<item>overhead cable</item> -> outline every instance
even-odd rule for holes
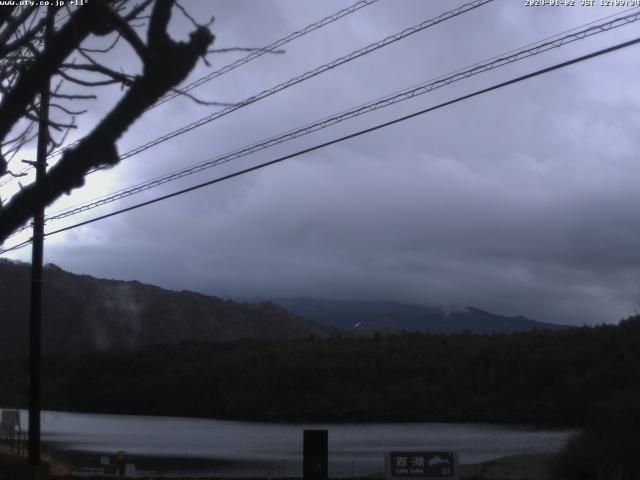
[[[149,110],[212,80],[266,54],[278,49],[286,44],[311,32],[332,23],[345,16],[353,13],[376,2],[377,0],[361,0],[348,7],[337,12],[288,35],[237,60],[188,84],[176,91],[164,96],[153,105],[146,110]]]
[[[315,77],[319,75],[398,41],[409,36],[475,9],[494,0],[475,0],[401,31],[336,59],[256,94],[238,103],[229,106],[200,119],[139,146],[120,155],[119,159],[123,160],[140,153],[159,144],[174,138],[266,98],[288,88]],[[97,168],[89,172],[91,174],[104,168]]]
[[[552,41],[537,44],[531,48],[516,50],[506,56],[492,58],[489,62],[476,64],[470,68],[441,76],[436,79],[387,96],[351,109],[270,138],[170,173],[75,206],[64,209],[48,216],[47,220],[57,220],[110,203],[161,185],[243,157],[278,144],[292,140],[358,116],[408,100],[469,77],[510,64],[614,28],[640,20],[640,11],[630,15],[617,18],[609,22],[588,28]]]
[[[64,232],[146,206],[231,179],[284,161],[308,153],[405,121],[425,114],[516,83],[549,73],[556,70],[622,49],[640,43],[640,36],[632,40],[609,47],[520,76],[473,92],[422,110],[377,125],[369,128],[280,157],[233,173],[165,195],[113,212],[65,227],[45,233],[45,237]],[[29,240],[19,245],[0,251],[1,254],[32,242]]]
[[[344,17],[360,10],[377,2],[379,0],[361,0],[348,7],[340,10],[284,37],[270,44],[251,52],[247,55],[182,87],[176,91],[164,96],[153,105],[146,109],[146,111],[175,98],[191,90],[258,58],[266,54],[274,51],[298,38],[306,35],[316,30],[326,26]],[[79,140],[54,151],[49,154],[47,158],[52,158],[62,153],[65,149],[70,148],[78,144]],[[16,174],[19,175],[28,171],[32,167],[26,167]],[[0,188],[14,179],[10,178],[0,184]],[[59,18],[56,23],[61,20]]]
[[[452,10],[448,11],[414,26],[405,29],[400,32],[368,45],[281,83],[245,99],[238,103],[225,108],[157,138],[120,155],[121,160],[131,157],[152,147],[202,126],[240,109],[257,102],[277,93],[356,59],[431,27],[456,17],[493,1],[494,0],[475,0]]]

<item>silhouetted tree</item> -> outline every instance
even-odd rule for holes
[[[0,243],[29,219],[37,208],[47,206],[63,194],[83,185],[86,174],[93,169],[113,166],[120,161],[115,143],[144,111],[169,91],[177,87],[206,53],[214,38],[206,25],[198,25],[175,0],[142,0],[138,2],[123,0],[92,0],[66,11],[52,7],[6,6],[0,7],[0,177],[13,174],[8,163],[26,143],[33,139],[39,104],[39,92],[52,80],[52,107],[67,117],[63,120],[49,120],[49,152],[61,144],[68,129],[75,127],[74,116],[82,112],[71,105],[96,97],[65,90],[65,86],[72,84],[87,87],[115,84],[121,84],[124,92],[117,104],[99,121],[89,133],[64,151],[59,161],[49,169],[43,181],[25,186],[4,205],[0,202]],[[127,42],[143,66],[140,73],[132,76],[107,66],[105,54],[120,40]],[[174,41],[167,32],[173,6],[181,9],[195,26],[187,42]],[[86,41],[98,37],[104,39],[104,48],[89,48]],[[44,27],[49,16],[56,20],[54,29],[47,34]],[[141,28],[147,35],[138,35]]]

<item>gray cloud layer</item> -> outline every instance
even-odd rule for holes
[[[189,288],[224,296],[310,296],[404,301],[422,304],[473,305],[503,314],[520,314],[541,320],[577,324],[615,321],[633,312],[640,282],[638,200],[640,97],[635,48],[477,98],[391,128],[184,197],[87,227],[50,241],[46,259],[76,271],[119,278],[134,278],[174,288]],[[72,197],[70,203],[198,161],[600,17],[621,11],[603,8],[525,8],[521,2],[499,1],[415,36],[147,152],[102,177],[90,181],[83,194]],[[263,59],[209,85],[199,93],[206,98],[237,100],[454,6],[457,2],[383,1],[287,47],[287,53]],[[412,111],[522,73],[630,38],[634,26],[460,83],[421,98],[209,172],[154,192],[168,191]],[[192,2],[197,13],[216,13],[218,46],[265,44],[349,3],[348,2]],[[181,99],[151,112],[122,142],[121,151],[206,114],[207,110]],[[228,59],[215,57],[219,66]],[[194,76],[208,71],[201,66]]]

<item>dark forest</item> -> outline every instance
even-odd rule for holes
[[[112,350],[78,354],[59,354],[45,357],[44,380],[44,408],[80,412],[162,415],[277,421],[401,421],[494,422],[581,426],[605,401],[636,392],[640,387],[640,317],[633,317],[615,325],[496,335],[407,333],[360,338],[338,337],[319,339],[270,341],[247,339],[224,343],[186,343],[151,346],[133,350]],[[0,364],[0,404],[7,406],[26,406],[27,383],[26,358],[5,357]]]

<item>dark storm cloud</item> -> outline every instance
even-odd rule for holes
[[[640,89],[634,80],[636,50],[629,50],[508,88],[218,186],[84,228],[50,241],[47,260],[77,271],[118,278],[137,279],[179,289],[188,288],[224,296],[248,297],[299,296],[393,300],[423,304],[473,305],[503,314],[520,314],[543,320],[575,324],[614,321],[632,312],[640,278],[640,223],[634,213],[640,196],[636,189]],[[615,12],[610,9],[527,9],[519,2],[500,1],[405,40],[139,155],[100,179],[91,179],[83,198],[137,182],[235,148],[575,26]],[[288,46],[286,55],[270,56],[220,79],[199,93],[209,99],[236,101],[454,6],[455,2],[381,2]],[[347,2],[193,2],[197,14],[216,13],[217,47],[263,45],[342,7]],[[165,187],[142,199],[338,136],[630,37],[626,29],[436,91],[432,94],[256,156]],[[163,106],[136,125],[122,142],[121,151],[207,114],[208,110],[182,99]],[[210,71],[201,65],[194,77]],[[229,60],[215,56],[218,66]]]

